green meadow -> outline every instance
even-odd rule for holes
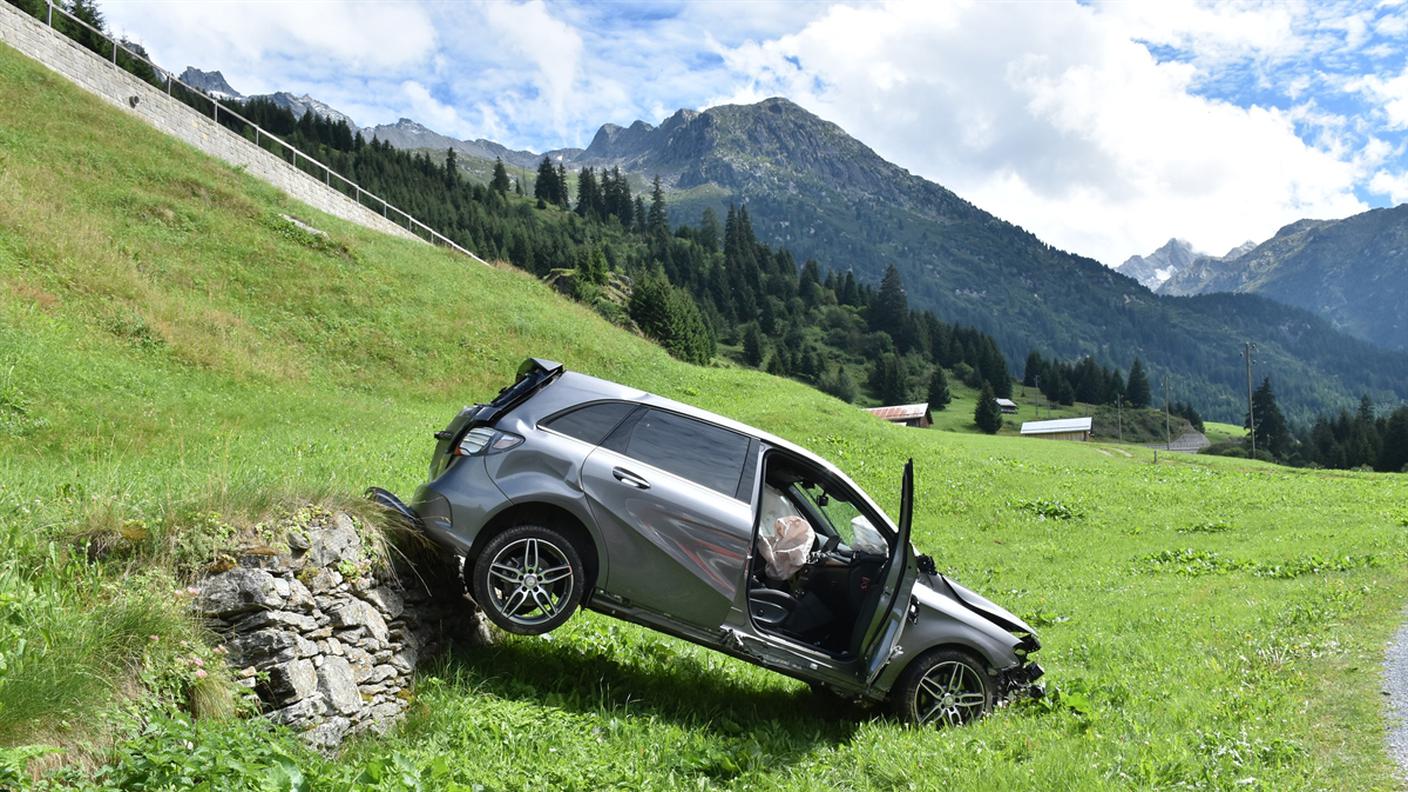
[[[93,99],[0,44],[0,786],[135,789],[1264,789],[1393,789],[1396,783],[1385,748],[1380,662],[1408,598],[1408,479],[1402,476],[1288,469],[1244,460],[1159,454],[1131,445],[1065,443],[890,426],[810,388],[748,369],[686,365],[519,272],[482,266],[418,243],[386,237],[311,211],[243,173],[201,156]],[[902,462],[917,465],[916,544],[944,571],[1023,616],[1040,631],[1050,696],[1004,708],[961,730],[919,730],[813,695],[804,685],[694,646],[590,613],[545,638],[502,637],[494,648],[451,652],[420,671],[408,719],[387,736],[358,738],[330,759],[229,703],[228,677],[178,595],[213,557],[258,520],[306,502],[349,503],[371,483],[407,493],[423,476],[435,431],[462,405],[491,396],[529,354],[676,398],[753,424],[811,448],[843,467],[887,509],[896,507]],[[945,415],[971,423],[972,407],[959,398]],[[282,217],[290,214],[328,234],[308,234]],[[194,681],[192,656],[217,672]]]

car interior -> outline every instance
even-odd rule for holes
[[[853,494],[822,469],[774,452],[765,461],[764,484],[748,578],[748,599],[751,616],[757,629],[812,646],[841,658],[859,654],[860,644],[881,597],[884,573],[890,554],[890,542],[866,516]]]

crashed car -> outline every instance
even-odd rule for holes
[[[547,634],[582,606],[723,652],[858,701],[887,702],[898,717],[914,723],[956,725],[978,718],[1012,696],[1038,692],[1042,668],[1030,658],[1040,645],[1034,631],[1018,617],[937,572],[933,561],[912,549],[913,462],[904,465],[898,521],[892,521],[864,492],[831,464],[802,448],[738,422],[636,389],[570,371],[555,362],[530,358],[516,380],[489,403],[465,408],[439,433],[427,481],[407,505],[383,489],[372,495],[464,561],[464,577],[471,596],[493,623],[512,634]]]

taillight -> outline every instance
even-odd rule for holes
[[[468,431],[454,450],[454,454],[460,456],[469,456],[491,454],[508,450],[522,443],[524,438],[517,435],[501,431],[488,427],[477,427]]]

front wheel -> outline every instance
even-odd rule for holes
[[[917,658],[904,672],[891,693],[891,704],[896,716],[905,721],[919,725],[958,726],[983,716],[991,711],[994,701],[994,682],[981,663],[964,652],[944,649]]]
[[[511,633],[529,635],[544,634],[558,627],[569,618],[582,599],[585,582],[583,563],[571,542],[554,530],[536,525],[521,525],[508,529],[491,539],[476,558],[471,575],[471,589],[475,599],[489,619],[497,626]]]

